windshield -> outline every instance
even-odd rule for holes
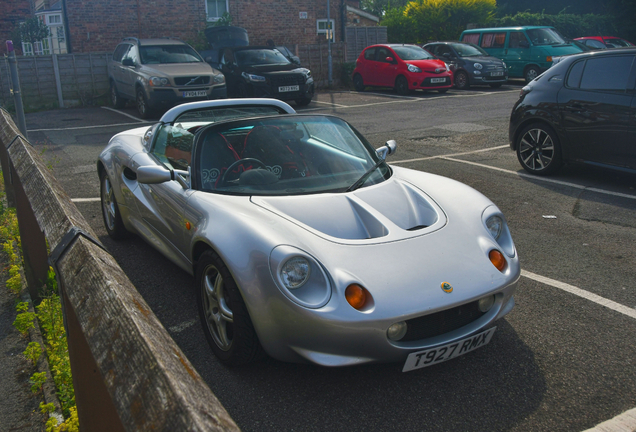
[[[464,44],[451,44],[456,51],[460,57],[488,56],[490,55],[484,50],[476,45],[472,44],[462,43]]]
[[[329,192],[344,192],[366,172],[379,161],[379,157],[370,144],[350,125],[337,117],[318,115],[286,115],[275,117],[265,117],[234,121],[210,126],[202,130],[196,138],[193,165],[193,186],[204,191],[241,195],[294,195]],[[390,176],[390,170],[387,164],[381,164],[379,168],[371,173],[361,187],[379,183]]]
[[[565,44],[566,42],[554,29],[548,28],[541,28],[537,29],[530,29],[526,32],[531,41],[534,45],[548,45]]]
[[[420,47],[416,46],[391,46],[400,59],[405,60],[422,60],[432,59],[436,58]]]
[[[618,38],[608,38],[604,39],[606,45],[611,48],[622,47],[626,47],[633,46],[632,44],[625,40]]]
[[[203,62],[203,60],[194,49],[187,45],[158,45],[154,46],[141,46],[140,48],[141,64],[163,64],[186,63],[194,63]]]
[[[273,64],[289,64],[290,62],[281,52],[275,49],[250,49],[244,50],[235,51],[234,55],[237,63],[240,66],[264,65]]]

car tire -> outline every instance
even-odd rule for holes
[[[408,86],[408,82],[406,78],[405,77],[400,75],[396,78],[395,85],[395,91],[400,95],[404,96],[409,95],[411,91]]]
[[[490,86],[490,87],[494,89],[499,88],[502,86],[502,83],[493,83],[488,85]]]
[[[112,239],[119,240],[128,237],[129,233],[124,226],[115,196],[112,184],[106,172],[102,171],[100,173],[100,193],[102,209],[102,213],[105,227],[108,234]]]
[[[213,352],[220,361],[229,366],[237,366],[253,362],[261,358],[264,354],[243,299],[236,284],[227,267],[216,253],[211,250],[206,250],[199,259],[196,268],[197,300],[199,312],[205,336]]]
[[[295,101],[298,106],[307,106],[312,100],[312,98],[301,98],[296,100]]]
[[[354,89],[359,92],[364,92],[365,88],[364,82],[362,77],[360,74],[356,74],[355,76],[354,74],[353,81]]]
[[[114,82],[111,82],[110,86],[110,90],[111,102],[114,108],[118,108],[119,109],[124,108],[126,104],[126,100],[120,96],[119,92],[117,90],[116,86]]]
[[[543,123],[533,123],[523,129],[519,134],[516,141],[516,151],[518,159],[523,168],[528,172],[537,175],[548,175],[557,171],[563,165],[559,139],[555,131],[549,126]]]
[[[524,74],[525,82],[528,83],[535,79],[540,73],[540,70],[535,66],[528,66],[524,72]]]
[[[470,86],[469,78],[467,73],[463,71],[458,71],[455,75],[454,82],[455,80],[455,86],[457,89],[464,90],[469,88]]]
[[[136,106],[138,114],[142,119],[148,119],[150,116],[151,109],[145,96],[144,91],[139,87],[136,92]]]

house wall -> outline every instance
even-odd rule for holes
[[[7,40],[11,40],[11,35],[18,22],[24,21],[25,19],[33,16],[31,4],[30,0],[2,0],[0,6],[0,54],[7,54],[6,43]],[[20,47],[16,45],[16,52],[20,53]]]
[[[82,0],[66,0],[68,24],[70,31],[70,41],[72,52],[112,51],[123,38],[129,36],[143,38],[171,36],[192,42],[197,39],[197,35],[209,25],[206,21],[205,0],[156,0],[152,2],[141,0],[93,0],[89,2]],[[266,44],[267,39],[273,39],[275,43],[288,46],[314,44],[326,41],[325,36],[317,34],[316,19],[327,17],[327,0],[229,0],[229,11],[232,18],[232,25],[247,28],[251,45]],[[342,4],[340,0],[331,0],[331,18],[336,20],[336,40],[341,40],[340,17]],[[300,19],[300,12],[307,12],[307,19]]]

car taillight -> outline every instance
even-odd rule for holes
[[[519,96],[519,98],[521,98],[528,94],[532,89],[532,87],[528,86],[524,86],[521,90]]]

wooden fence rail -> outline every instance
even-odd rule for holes
[[[15,200],[29,290],[35,295],[46,279],[47,257],[55,267],[63,303],[80,429],[84,431],[239,431],[237,426],[172,339],[110,254],[104,250],[93,231],[27,140],[22,137],[7,111],[0,109],[0,157],[8,199]],[[52,252],[48,255],[46,241]]]

